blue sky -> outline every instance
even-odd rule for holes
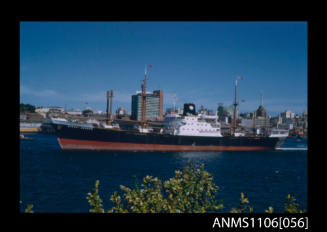
[[[171,94],[177,94],[177,106],[181,107],[183,103],[190,102],[215,110],[218,102],[227,106],[232,104],[234,92],[234,81],[237,76],[242,76],[243,80],[239,81],[238,90],[239,99],[246,100],[238,106],[241,112],[251,112],[257,109],[260,102],[260,91],[263,91],[263,104],[271,116],[288,109],[296,113],[302,113],[307,107],[307,22],[135,22],[20,22],[20,102],[41,106],[58,106],[83,109],[86,101],[92,109],[105,110],[106,102],[106,90],[113,89],[115,95],[113,104],[114,110],[120,106],[125,107],[130,113],[131,107],[131,95],[140,89],[141,81],[144,76],[144,64],[152,64],[147,85],[148,92],[158,89],[164,89],[164,108],[172,107],[173,101]]]

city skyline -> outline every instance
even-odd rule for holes
[[[86,101],[91,108],[104,111],[106,106],[106,90],[114,89],[113,108],[124,107],[131,113],[131,96],[140,90],[141,81],[144,76],[144,66],[150,64],[154,66],[148,70],[147,91],[162,89],[164,93],[164,110],[173,106],[173,93],[178,97],[176,106],[181,108],[184,103],[194,102],[199,110],[201,105],[207,108],[216,110],[218,102],[228,106],[234,103],[234,81],[238,75],[244,78],[238,82],[239,112],[254,112],[260,104],[260,90],[263,94],[263,104],[269,115],[275,115],[288,110],[300,114],[307,109],[307,22],[302,22],[20,22],[20,103],[48,106],[55,105],[83,109]]]

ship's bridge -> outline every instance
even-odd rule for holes
[[[176,115],[167,115],[165,122],[164,128],[166,133],[177,135],[192,136],[202,136],[206,137],[209,136],[218,137],[222,137],[220,130],[220,125],[217,121],[215,116],[211,117],[207,117],[207,115],[182,115],[184,116]]]
[[[169,114],[165,117],[165,121],[170,121],[175,120],[181,118],[181,116],[177,114]]]

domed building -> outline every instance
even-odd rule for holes
[[[263,106],[263,95],[261,91],[260,92],[260,104],[256,112],[256,117],[261,117],[265,118],[267,117],[267,113],[264,107]]]
[[[255,123],[257,128],[259,128],[261,127],[261,132],[258,133],[265,133],[265,129],[263,128],[262,127],[268,128],[271,127],[270,119],[269,118],[267,114],[267,112],[263,105],[263,97],[261,92],[260,95],[260,104],[258,108],[255,113],[256,115]]]
[[[257,110],[256,113],[256,117],[262,117],[266,118],[267,117],[267,113],[264,107],[262,106],[264,105],[260,105]]]

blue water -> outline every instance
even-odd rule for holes
[[[269,206],[273,206],[275,212],[284,212],[284,201],[288,193],[294,196],[303,208],[307,209],[307,177],[308,173],[307,156],[307,141],[296,142],[295,139],[288,139],[282,148],[300,148],[300,150],[256,151],[246,152],[163,152],[157,153],[119,152],[73,152],[61,151],[55,136],[43,134],[27,134],[34,140],[20,140],[20,210],[24,211],[27,204],[34,204],[34,212],[52,212],[61,213],[88,212],[89,206],[86,198],[87,194],[94,186],[96,179],[100,181],[100,192],[105,210],[113,207],[109,197],[116,191],[121,194],[119,185],[134,187],[135,177],[140,184],[146,175],[151,175],[165,181],[174,176],[174,170],[181,170],[189,160],[197,164],[205,163],[205,170],[214,175],[214,181],[219,187],[216,199],[223,200],[224,208],[223,212],[228,212],[233,207],[238,207],[241,191],[248,199],[255,212],[261,213]]]

